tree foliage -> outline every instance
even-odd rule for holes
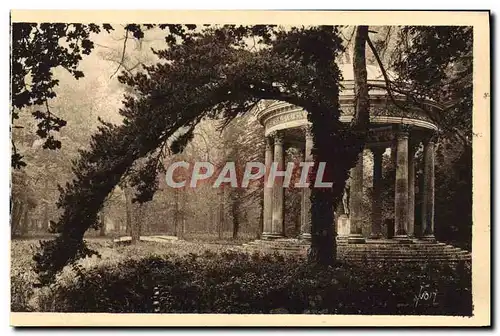
[[[140,172],[140,181],[148,181],[137,197],[140,202],[151,199],[157,184],[153,182],[161,162],[158,148],[163,148],[169,144],[184,144],[202,117],[223,117],[229,120],[247,111],[262,99],[282,100],[304,108],[313,124],[315,147],[312,152],[316,160],[326,162],[325,180],[337,182],[333,188],[340,194],[350,167],[355,163],[361,143],[358,134],[338,121],[340,114],[338,100],[340,73],[334,59],[343,48],[335,26],[295,28],[285,31],[272,26],[259,26],[245,27],[225,26],[207,28],[200,32],[194,32],[184,39],[178,39],[166,49],[155,51],[161,61],[154,66],[144,66],[144,71],[136,74],[122,73],[118,80],[132,87],[134,94],[126,95],[120,113],[124,118],[124,124],[120,126],[104,123],[92,138],[89,150],[80,151],[81,158],[74,166],[75,179],[62,190],[58,204],[64,211],[58,223],[59,237],[35,256],[42,280],[47,280],[77,254],[84,232],[93,224],[105,198],[138,158],[146,156],[148,161]],[[326,188],[313,190],[313,231],[313,259],[322,263],[331,263],[334,240],[331,227],[332,219],[331,211],[334,189]],[[263,47],[250,50],[244,47],[244,39],[256,34]],[[344,165],[332,165],[331,149],[333,143],[337,144],[338,152],[336,158]],[[171,142],[173,135],[178,141]]]
[[[393,65],[397,71],[400,82],[405,82],[405,86],[409,87],[411,95],[418,98],[430,98],[441,107],[441,113],[432,115],[439,125],[441,132],[457,136],[466,146],[471,146],[472,136],[472,90],[473,86],[472,75],[473,42],[472,27],[468,26],[410,26],[402,28],[399,38],[401,42],[395,52],[398,56]]]
[[[143,68],[136,73],[125,71],[117,78],[130,89],[123,99],[123,106],[119,111],[124,120],[122,126],[103,122],[91,139],[89,148],[80,150],[80,159],[73,164],[74,179],[62,188],[58,206],[64,210],[55,228],[60,233],[56,240],[43,243],[42,249],[34,256],[42,283],[48,283],[57,271],[76,258],[93,253],[82,241],[85,231],[97,223],[97,214],[108,194],[127,176],[137,191],[134,200],[141,203],[151,200],[158,187],[158,173],[161,169],[166,147],[174,153],[182,152],[194,135],[196,125],[205,118],[223,118],[227,122],[250,110],[263,100],[279,100],[301,107],[308,112],[314,143],[313,154],[316,164],[311,171],[311,181],[313,185],[318,162],[327,162],[323,181],[333,182],[333,188],[313,188],[311,192],[312,216],[312,237],[310,261],[322,264],[331,264],[335,259],[335,234],[331,224],[334,220],[332,210],[340,201],[350,169],[354,166],[364,145],[369,124],[369,103],[366,64],[366,41],[372,48],[374,55],[378,55],[368,36],[368,26],[355,27],[353,62],[356,98],[354,119],[351,124],[340,123],[339,83],[342,78],[335,60],[344,50],[338,27],[332,26],[282,28],[270,25],[246,26],[205,26],[201,29],[192,26],[158,25],[160,29],[168,29],[165,40],[168,46],[162,50],[153,50],[160,62]],[[451,104],[449,99],[460,97],[458,84],[451,90],[442,92],[436,89],[453,74],[461,74],[463,67],[457,58],[437,59],[438,67],[429,69],[435,90],[426,91],[427,80],[413,64],[423,62],[418,53],[434,55],[431,32],[424,33],[409,28],[402,30],[402,41],[409,36],[424,34],[422,38],[404,50],[396,65],[401,69],[401,77],[408,94],[420,99],[427,97],[446,102],[447,109],[460,115],[463,106],[467,107],[467,99],[460,99],[459,103]],[[471,44],[455,44],[457,36],[445,31],[436,34],[466,60],[468,54],[460,48],[468,48]],[[142,38],[144,30],[154,28],[153,25],[127,25],[125,39],[131,34],[136,38]],[[140,159],[140,164],[134,168],[134,163]]]
[[[60,131],[66,124],[66,120],[54,114],[51,110],[48,102],[57,96],[56,91],[59,81],[54,75],[54,70],[59,67],[65,69],[76,79],[84,77],[84,73],[79,69],[79,65],[84,56],[89,55],[95,47],[92,37],[104,31],[108,33],[115,29],[109,24],[51,23],[34,23],[13,23],[11,27],[11,120],[14,127],[23,127],[23,125],[14,125],[19,118],[20,113],[26,113],[26,107],[32,106],[37,107],[30,112],[38,123],[37,136],[46,140],[42,147],[54,150],[61,148],[61,141],[57,139],[54,132]],[[171,40],[177,37],[189,38],[189,31],[195,29],[194,24],[186,26],[172,24],[168,25],[157,25],[162,29],[168,31],[167,40]],[[125,44],[129,34],[138,39],[144,37],[144,31],[155,27],[155,25],[126,24],[124,28],[126,35]],[[26,163],[13,141],[12,148],[11,166],[17,169],[24,167]]]
[[[434,117],[439,127],[439,139],[436,151],[436,236],[439,240],[448,242],[470,249],[472,220],[472,142],[473,138],[472,127],[473,83],[473,28],[469,26],[419,26],[415,27],[403,27],[399,36],[399,50],[396,50],[399,56],[394,63],[400,77],[400,81],[404,81],[411,87],[413,95],[430,98],[440,105],[441,112]]]
[[[31,112],[33,116],[38,122],[37,135],[45,140],[43,148],[56,149],[61,148],[61,142],[55,138],[52,132],[58,131],[66,125],[66,121],[51,112],[48,101],[56,96],[55,88],[60,83],[54,76],[53,70],[58,67],[64,68],[76,79],[83,77],[84,73],[77,68],[84,55],[89,55],[94,46],[90,35],[101,32],[101,27],[95,24],[33,23],[13,23],[11,33],[12,40],[11,49],[11,99],[12,109],[11,113],[12,121],[19,119],[19,111],[29,106],[37,106],[35,110]],[[13,143],[12,167],[19,168],[26,165]],[[104,25],[104,29],[111,29],[110,25]]]

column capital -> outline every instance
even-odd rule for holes
[[[306,139],[312,139],[313,135],[312,134],[312,125],[308,125],[310,124],[303,126],[302,129],[304,133]]]
[[[275,145],[283,145],[284,141],[284,137],[283,132],[277,131],[275,131],[270,135],[274,140]]]
[[[401,139],[408,139],[411,131],[411,125],[406,124],[402,124],[397,127],[397,133],[396,137],[398,140]]]
[[[436,143],[438,139],[438,133],[436,132],[432,132],[429,136],[424,139],[423,142],[426,145],[430,143],[435,144],[437,144]]]
[[[270,136],[266,136],[265,139],[265,148],[266,150],[270,150],[271,149],[273,145],[272,141],[272,137]]]

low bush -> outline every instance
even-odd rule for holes
[[[129,258],[116,263],[106,263],[88,268],[77,266],[73,269],[74,280],[59,281],[44,294],[44,301],[52,304],[42,304],[44,310],[71,312],[186,313],[283,313],[340,314],[414,314],[437,315],[472,315],[471,272],[469,263],[460,263],[456,265],[429,263],[425,265],[406,263],[343,264],[322,268],[307,264],[300,258],[280,255],[250,254],[228,251],[219,253],[209,252],[198,254],[163,256],[151,256],[139,259]]]

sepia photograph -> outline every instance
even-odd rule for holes
[[[489,12],[353,12],[95,11],[12,11],[10,31],[10,303],[12,326],[190,326],[194,325],[299,326],[430,326],[490,326],[490,35]]]

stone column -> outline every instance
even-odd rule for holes
[[[435,241],[434,232],[434,177],[434,149],[436,138],[433,136],[424,142],[424,184],[423,188],[422,211],[422,225],[423,235],[422,239],[431,241]]]
[[[350,232],[348,240],[349,243],[364,243],[365,240],[362,234],[362,207],[363,185],[363,150],[359,155],[358,160],[356,166],[352,170],[351,176],[350,197]]]
[[[415,193],[415,154],[416,148],[415,144],[410,142],[408,162],[408,207],[409,211],[408,218],[408,236],[411,238],[415,237]]]
[[[375,239],[380,239],[382,236],[381,230],[382,228],[382,202],[381,198],[382,186],[382,158],[385,151],[385,147],[375,147],[371,149],[373,156],[373,196],[372,200],[371,227],[371,233],[370,238]]]
[[[284,193],[283,182],[284,178],[281,176],[277,176],[274,181],[273,186],[273,199],[272,222],[272,229],[271,236],[275,238],[282,237],[284,236]],[[274,161],[277,165],[277,170],[282,171],[284,170],[284,141],[282,132],[277,132],[274,136]]]
[[[395,193],[395,237],[393,238],[403,241],[408,241],[408,213],[409,215],[408,206],[408,144],[409,130],[407,126],[402,125],[397,135],[396,166]]]
[[[267,240],[271,234],[272,230],[272,209],[273,195],[273,191],[272,187],[267,187],[267,180],[269,176],[270,171],[273,160],[273,146],[271,137],[266,137],[265,142],[265,162],[266,172],[264,180],[264,193],[263,216],[263,232],[262,237]]]
[[[300,238],[306,240],[311,240],[311,203],[310,198],[311,192],[310,188],[302,188],[301,193],[301,227]],[[313,144],[313,137],[308,126],[305,129],[305,141],[304,162],[312,162],[313,160],[312,152]]]

